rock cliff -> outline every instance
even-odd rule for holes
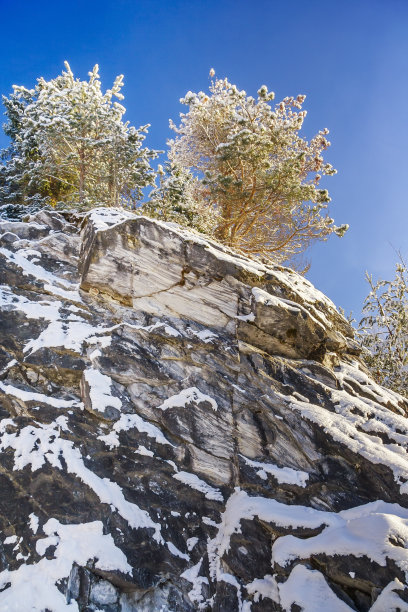
[[[0,413],[0,609],[10,611],[195,611],[391,611],[408,611],[408,438],[407,401],[375,384],[363,367],[351,328],[329,299],[293,271],[280,267],[265,267],[180,228],[113,209],[97,209],[86,215],[41,211],[27,220],[0,220]]]

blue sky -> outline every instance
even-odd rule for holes
[[[124,73],[126,117],[133,125],[152,124],[146,146],[163,149],[169,136],[168,119],[176,120],[183,109],[178,100],[188,91],[205,90],[209,85],[208,73],[210,68],[252,94],[264,83],[275,92],[278,100],[288,95],[307,94],[304,134],[309,137],[320,128],[329,127],[332,146],[325,157],[338,169],[338,174],[325,182],[332,198],[331,212],[337,223],[349,223],[351,227],[344,239],[333,237],[327,242],[315,245],[309,254],[312,264],[308,278],[340,306],[358,315],[367,289],[363,274],[367,269],[376,277],[392,277],[396,259],[395,248],[408,257],[407,154],[408,128],[408,2],[404,0],[293,0],[289,3],[275,0],[167,0],[64,1],[0,0],[1,35],[0,40],[0,93],[9,94],[14,83],[32,87],[37,77],[53,78],[62,71],[64,59],[68,59],[76,76],[84,78],[95,63],[99,63],[104,88],[110,86],[116,74]],[[0,146],[6,145],[6,137],[0,135]]]

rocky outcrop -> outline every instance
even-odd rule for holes
[[[0,499],[0,610],[189,611],[363,611],[408,610],[408,480],[406,400],[374,384],[362,364],[352,330],[329,300],[302,277],[283,267],[266,267],[174,225],[157,222],[121,210],[99,209],[85,215],[42,211],[27,221],[0,221],[1,344]]]

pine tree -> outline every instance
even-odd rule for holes
[[[22,120],[25,107],[30,105],[33,101],[33,91],[25,89],[18,93],[14,92],[9,98],[2,97],[8,119],[8,122],[3,126],[5,134],[10,138],[10,146],[0,152],[0,159],[6,163],[0,166],[0,195],[2,202],[7,204],[12,203],[22,204],[26,198],[34,197],[34,190],[30,190],[28,184],[29,180],[25,172],[27,166],[25,155],[21,155],[23,146],[27,156],[33,157],[35,149],[35,142],[27,140],[21,141]]]
[[[6,163],[2,170],[0,182],[6,201],[31,201],[36,198],[54,205],[60,201],[85,207],[97,204],[116,205],[127,203],[133,204],[141,198],[143,187],[154,184],[154,174],[149,162],[157,156],[156,152],[141,148],[148,126],[137,129],[122,121],[126,109],[112,98],[122,99],[123,75],[117,77],[112,88],[102,93],[98,65],[90,72],[88,82],[75,79],[69,65],[66,61],[65,69],[59,77],[48,81],[40,77],[34,89],[16,86],[10,98],[3,98],[8,119],[5,130],[11,141],[9,149],[3,153]]]
[[[216,227],[217,211],[211,209],[205,205],[200,194],[202,187],[200,183],[189,171],[185,170],[174,164],[167,162],[164,169],[160,164],[158,168],[159,185],[149,194],[149,201],[138,210],[144,215],[165,221],[177,223],[182,226],[190,228],[206,234],[212,235]]]
[[[226,80],[216,79],[211,81],[210,94],[189,92],[181,101],[189,107],[188,113],[181,114],[181,125],[170,124],[177,136],[170,143],[169,159],[177,166],[194,173],[204,189],[198,192],[208,207],[219,212],[216,233],[218,239],[251,255],[261,256],[275,262],[290,261],[316,240],[325,240],[332,232],[342,236],[349,226],[336,227],[326,211],[330,199],[327,191],[319,188],[320,178],[336,172],[330,164],[324,162],[322,154],[331,145],[326,137],[329,130],[322,130],[308,142],[299,135],[306,113],[302,108],[305,96],[286,98],[273,109],[270,104],[275,96],[264,86],[259,89],[257,100],[249,96]]]
[[[395,278],[390,281],[381,280],[375,283],[370,275],[366,273],[366,278],[370,286],[370,292],[365,300],[363,308],[364,318],[360,321],[359,332],[359,338],[365,348],[364,358],[375,379],[379,383],[408,397],[408,269],[406,263],[400,255],[400,261],[396,266]]]

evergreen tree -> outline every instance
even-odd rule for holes
[[[164,167],[158,166],[159,186],[150,193],[149,200],[139,209],[142,214],[165,221],[174,222],[182,226],[194,229],[200,232],[212,235],[216,227],[217,211],[206,206],[200,192],[202,188],[201,184],[189,171],[185,170],[174,164],[167,162]]]
[[[363,310],[364,317],[360,322],[359,337],[365,349],[364,358],[375,379],[379,383],[408,397],[408,269],[405,261],[400,256],[400,261],[396,266],[395,278],[390,281],[381,280],[374,283],[371,275],[365,274],[371,290],[365,300]]]
[[[126,203],[133,204],[141,198],[143,187],[154,184],[154,173],[148,162],[156,156],[156,152],[141,148],[148,126],[137,129],[122,121],[126,109],[114,99],[122,100],[123,75],[117,77],[112,88],[102,93],[98,65],[90,72],[88,82],[75,79],[69,65],[65,62],[66,71],[56,78],[48,81],[40,77],[35,88],[30,90],[20,86],[14,86],[14,93],[8,98],[3,98],[8,120],[4,130],[11,140],[11,145],[2,155],[7,160],[2,169],[0,183],[5,201],[31,201],[36,198],[54,205],[60,201],[81,206],[91,206],[96,204],[115,205]]]
[[[170,142],[170,160],[177,166],[192,172],[205,188],[198,192],[208,207],[219,212],[216,233],[218,239],[251,255],[261,256],[276,262],[290,261],[316,240],[325,240],[332,232],[342,236],[349,226],[336,227],[326,211],[330,199],[327,191],[318,187],[322,175],[331,175],[336,172],[330,164],[324,163],[322,153],[331,145],[326,137],[328,130],[322,130],[309,142],[298,135],[306,114],[302,109],[305,96],[286,98],[273,109],[270,104],[275,95],[264,86],[259,89],[257,99],[248,96],[226,80],[217,79],[212,81],[209,94],[189,92],[181,102],[189,107],[188,113],[181,114],[181,125],[170,124],[177,137]]]

